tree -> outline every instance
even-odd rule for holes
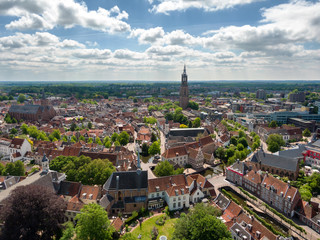
[[[89,204],[84,206],[81,210],[81,214],[78,214],[75,219],[77,223],[76,229],[77,239],[82,240],[86,240],[90,239],[95,240],[105,240],[112,239],[112,235],[115,229],[111,225],[108,216],[107,212],[100,205],[93,203]]]
[[[281,147],[285,145],[285,141],[283,139],[281,135],[275,134],[270,134],[266,142],[268,146],[268,150],[273,153],[279,151]]]
[[[73,236],[74,238],[75,230],[72,222],[68,222],[63,225],[65,225],[65,229],[63,231],[62,238],[61,236],[60,240],[72,240]]]
[[[233,135],[230,139],[230,144],[234,144],[232,145],[236,146],[238,141],[236,137],[234,136]]]
[[[239,137],[238,144],[242,144],[244,148],[247,148],[248,147],[248,143],[245,137],[241,137],[240,139]]]
[[[57,171],[66,173],[68,181],[81,181],[83,184],[94,185],[94,184],[103,185],[115,170],[115,168],[111,162],[107,159],[100,159],[90,160],[92,158],[81,155],[80,157],[66,156],[60,156],[52,160],[50,164],[50,169]]]
[[[10,131],[10,133],[14,135],[18,133],[16,132],[18,132],[16,128],[12,128]]]
[[[156,165],[156,166],[154,170],[155,174],[160,177],[161,176],[167,176],[174,175],[174,168],[172,164],[171,164],[167,161],[162,161],[160,162]]]
[[[301,193],[301,198],[305,201],[309,202],[312,196],[311,190],[312,190],[310,186],[307,184],[304,185],[299,188],[300,195]]]
[[[33,240],[43,240],[52,239],[55,235],[57,239],[61,236],[62,224],[64,222],[66,205],[65,201],[48,188],[37,185],[20,186],[13,190],[7,199],[7,203],[1,211],[1,218],[4,222],[3,228],[1,234],[1,239],[12,240],[20,239]]]
[[[119,135],[115,132],[114,132],[111,137],[111,141],[113,142],[117,141]]]
[[[196,128],[200,127],[201,123],[201,119],[198,117],[192,122],[192,126],[195,128]]]
[[[96,137],[95,142],[95,143],[99,145],[103,145],[99,137]]]
[[[195,205],[193,209],[189,209],[188,214],[181,214],[175,225],[175,229],[173,235],[173,240],[180,239],[190,239],[194,240],[199,239],[206,239],[217,240],[223,239],[227,240],[232,239],[231,234],[227,229],[227,228],[221,220],[217,218],[221,213],[218,209],[210,205],[204,205],[203,202]]]
[[[157,141],[157,137],[155,133],[153,131],[151,137],[151,142],[153,142]]]
[[[270,122],[268,126],[271,128],[276,128],[278,126],[276,120],[275,122],[274,120]]]
[[[303,131],[302,135],[305,137],[310,137],[311,135],[311,133],[309,129],[307,128]]]
[[[26,135],[27,133],[28,135],[28,125],[26,124],[22,124],[20,128],[22,131],[22,133]]]
[[[53,130],[53,132],[51,134],[53,137],[59,140],[61,139],[61,133],[59,129],[57,129]]]
[[[132,233],[125,233],[122,237],[121,239],[124,240],[136,240],[136,237],[133,236]]]
[[[5,175],[3,173],[5,168],[3,164],[1,162],[0,165],[0,175]]]
[[[188,106],[189,107],[194,110],[198,110],[199,108],[199,104],[193,101],[189,101]]]
[[[78,127],[77,126],[75,122],[72,122],[70,128],[71,131],[76,131],[74,130]]]
[[[150,146],[148,151],[150,155],[160,154],[161,150],[160,147],[160,143],[158,141],[154,141],[156,142],[153,142],[151,146]]]
[[[149,147],[147,143],[143,143],[142,146],[142,150],[141,155],[144,156],[148,156],[149,154],[148,149],[149,151]]]
[[[25,176],[25,170],[24,163],[21,161],[19,160],[15,162],[14,165],[14,173],[10,175],[19,176]]]
[[[92,122],[89,121],[87,125],[88,129],[92,129]]]
[[[23,94],[19,94],[18,98],[17,99],[18,102],[23,103],[26,99],[25,95]]]
[[[246,138],[246,135],[244,131],[240,130],[239,133],[239,138]]]
[[[244,147],[240,142],[237,146],[237,148],[240,152],[241,151],[245,148]]]
[[[128,144],[130,139],[130,135],[125,131],[123,131],[119,134],[118,139],[119,143],[123,146],[127,145]]]

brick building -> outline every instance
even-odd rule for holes
[[[120,213],[126,214],[130,214],[134,211],[139,211],[142,207],[146,209],[147,207],[148,185],[148,176],[147,171],[136,170],[138,171],[118,172],[114,172],[109,178],[103,187],[106,193],[100,200],[100,205],[102,206],[112,215]]]

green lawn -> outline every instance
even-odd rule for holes
[[[164,225],[160,226],[154,223],[161,217],[161,216],[165,215],[163,214],[151,218],[142,222],[141,230],[138,224],[137,228],[132,232],[133,236],[137,238],[140,233],[142,235],[141,240],[150,240],[151,238],[151,231],[154,226],[158,229],[159,234],[157,239],[159,239],[159,237],[163,235],[167,236],[168,240],[171,239],[174,231],[174,224],[177,220],[177,218],[167,219]]]

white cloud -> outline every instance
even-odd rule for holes
[[[129,37],[133,38],[138,37],[138,40],[140,44],[150,44],[155,43],[158,39],[163,38],[164,35],[164,31],[162,27],[155,27],[157,28],[143,29],[136,29],[132,30],[130,35]]]
[[[65,28],[70,28],[78,25],[83,27],[105,32],[113,33],[130,31],[130,25],[123,20],[128,19],[128,14],[124,11],[122,11],[116,6],[108,10],[101,8],[95,11],[89,10],[84,2],[79,3],[74,0],[56,0],[52,1],[42,0],[33,1],[15,0],[5,0],[0,2],[0,14],[3,15],[19,17],[18,19],[13,21],[6,25],[6,29],[11,29],[28,30],[32,29],[41,30],[47,30],[52,29],[57,26],[61,26]]]
[[[150,12],[161,13],[167,14],[172,11],[184,11],[190,8],[193,8],[202,9],[206,11],[216,11],[220,10],[227,9],[240,5],[250,4],[250,3],[262,1],[263,0],[205,0],[201,1],[197,0],[161,0],[151,1],[149,0],[149,4],[153,4],[151,9],[149,10]]]

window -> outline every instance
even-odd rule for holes
[[[154,194],[151,194],[151,197],[154,198]]]
[[[136,207],[136,204],[134,204],[134,207]]]
[[[173,208],[176,208],[176,203],[173,203]]]

